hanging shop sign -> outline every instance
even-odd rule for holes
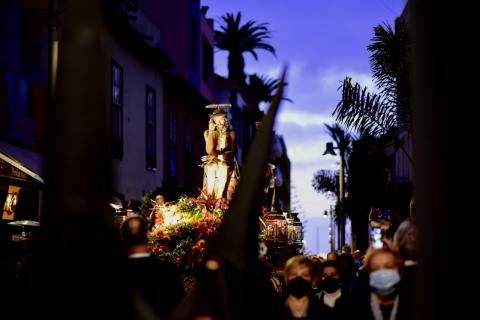
[[[5,220],[14,220],[15,211],[18,201],[18,199],[20,191],[20,187],[16,186],[9,186],[7,196],[5,202],[3,206],[3,210],[2,219]]]

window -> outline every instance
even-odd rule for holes
[[[112,155],[116,158],[121,160],[123,157],[123,69],[119,64],[112,60],[111,65],[111,133]]]
[[[17,80],[18,80],[17,76],[14,72],[10,71],[6,71],[5,75],[6,83],[6,94],[8,109],[9,111],[14,112],[15,108],[16,108],[17,94]]]
[[[146,169],[151,170],[156,169],[157,162],[156,161],[156,91],[147,85],[146,90],[145,108],[146,114]]]
[[[169,132],[168,155],[168,178],[174,181],[177,175],[177,160],[176,156],[177,154],[176,150],[177,142],[177,119],[176,115],[174,111],[169,111]]]
[[[32,98],[32,93],[31,84],[28,80],[20,78],[18,84],[19,84],[18,91],[18,109],[17,111],[20,115],[25,116],[23,115],[33,118],[33,110],[32,105],[33,107]]]

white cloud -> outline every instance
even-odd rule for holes
[[[296,166],[300,165],[315,164],[323,167],[321,168],[330,168],[332,163],[339,161],[334,157],[324,156],[323,153],[325,149],[325,144],[318,141],[313,144],[293,144],[288,147],[288,154],[291,161],[295,163]]]
[[[294,111],[285,111],[279,113],[278,120],[279,122],[285,124],[294,124],[302,127],[315,126],[322,126],[326,123],[333,123],[333,118],[329,116],[321,114],[310,113],[306,112]]]
[[[345,70],[340,70],[330,69],[319,74],[319,85],[325,90],[332,91],[336,91],[341,86],[342,82],[347,76],[352,78],[352,83],[358,82],[362,87],[366,86],[370,92],[375,92],[376,90],[371,74],[362,73],[353,71]]]
[[[274,61],[273,60],[274,64],[268,63],[263,63],[256,66],[246,66],[245,71],[247,75],[256,74],[260,76],[266,76],[272,79],[279,79],[284,66],[284,64],[278,61]],[[287,85],[285,89],[287,92],[292,86],[301,84],[304,76],[304,72],[305,66],[303,62],[296,62],[286,66],[288,67],[286,77]]]
[[[279,77],[280,73],[280,66],[276,65],[269,65],[261,64],[261,65],[250,67],[252,66],[248,66],[245,68],[245,72],[248,78],[249,75],[256,74],[259,76],[261,76],[265,75],[271,78],[275,79]]]
[[[313,189],[312,182],[313,176],[317,169],[320,168],[308,167],[302,168],[297,166],[293,171],[292,176],[292,183],[295,187],[296,192],[298,200],[300,204],[304,211],[304,214],[307,218],[312,217],[321,217],[324,211],[332,204],[332,200],[325,197],[325,195],[318,193]]]

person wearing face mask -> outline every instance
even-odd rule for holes
[[[286,287],[283,307],[280,314],[276,319],[288,320],[293,319],[320,319],[318,315],[318,305],[311,295],[311,290],[314,277],[313,276],[312,272],[314,264],[308,257],[302,256],[295,256],[286,261],[284,272],[284,278]]]
[[[401,272],[402,261],[396,252],[386,248],[376,250],[372,251],[366,263],[366,271],[368,274],[368,290],[365,291],[355,299],[358,304],[355,313],[361,319],[370,320],[402,320],[413,319],[413,313],[412,302],[410,298],[412,293],[404,290],[401,279],[402,279]]]
[[[346,291],[342,289],[342,280],[341,269],[336,261],[327,261],[322,265],[320,286],[321,292],[315,295],[314,298],[318,302],[319,308],[320,319],[327,320],[350,319],[349,313],[350,309],[350,300]]]

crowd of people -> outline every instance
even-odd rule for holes
[[[343,246],[341,253],[329,252],[325,260],[315,256],[294,256],[288,260],[283,271],[284,289],[282,293],[282,311],[277,319],[311,319],[332,320],[341,319],[386,320],[413,319],[415,294],[415,277],[417,265],[416,238],[416,227],[412,207],[411,218],[400,225],[394,234],[393,239],[384,238],[382,248],[374,249],[370,246],[364,256],[359,249],[352,253],[349,245]]]
[[[416,226],[413,215],[408,221],[404,221],[397,229],[392,239],[385,238],[381,249],[368,248],[364,255],[359,249],[353,252],[347,244],[340,252],[329,252],[325,258],[317,256],[297,255],[289,258],[279,272],[270,273],[272,297],[264,297],[273,302],[271,319],[314,319],[323,320],[350,319],[375,320],[412,319],[414,310],[415,276],[417,265],[416,240]],[[189,296],[190,290],[185,282],[185,278],[179,269],[149,252],[148,241],[149,224],[143,216],[133,215],[125,220],[121,226],[121,234],[124,247],[125,271],[124,283],[128,289],[129,299],[140,310],[131,310],[137,315],[155,315],[152,317],[167,318]],[[7,277],[14,282],[16,277]]]
[[[417,261],[416,248],[416,227],[413,219],[404,222],[399,226],[392,240],[385,238],[383,247],[378,249],[369,248],[364,255],[359,249],[353,252],[348,245],[343,246],[341,252],[329,252],[326,257],[299,255],[289,258],[282,271],[271,275],[272,285],[276,293],[273,319],[314,319],[325,320],[348,319],[382,320],[393,319],[413,319],[414,280]],[[165,316],[179,304],[185,296],[180,273],[174,268],[150,255],[147,248],[147,225],[141,216],[129,218],[122,226],[122,232],[128,255],[131,290],[143,297],[159,315]],[[162,291],[157,291],[160,286]]]

